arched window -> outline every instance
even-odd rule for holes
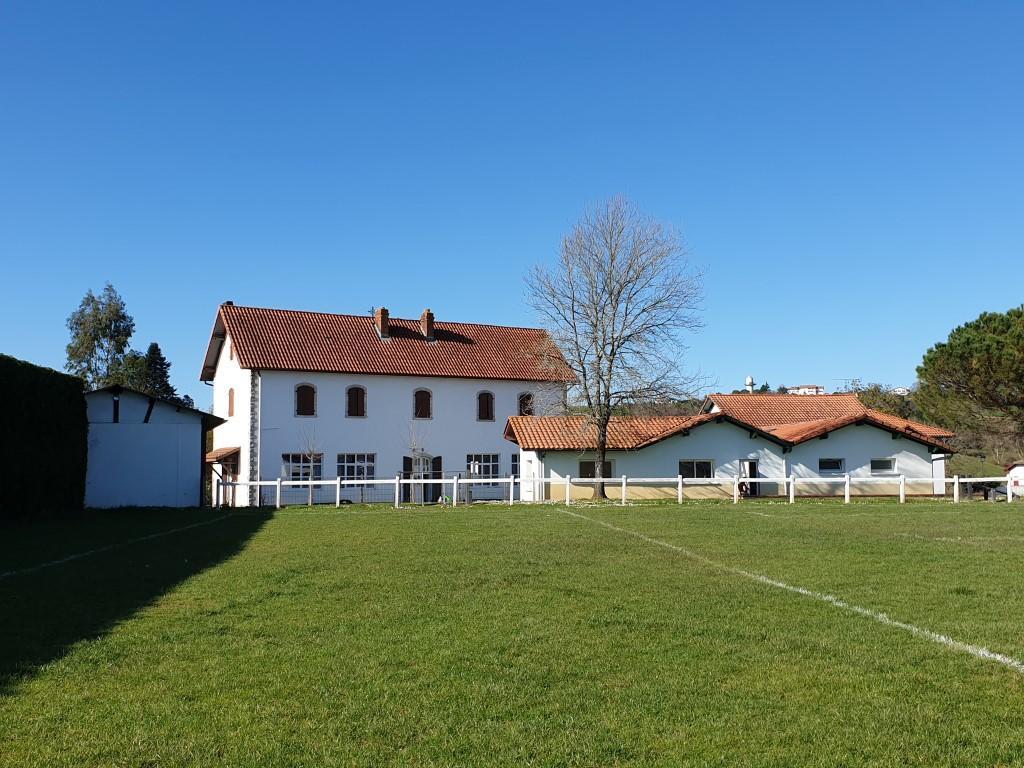
[[[307,384],[300,384],[295,389],[295,416],[316,416],[316,390],[314,386]]]
[[[432,418],[432,395],[430,391],[425,389],[419,389],[414,392],[414,418],[423,419],[428,419]]]
[[[235,393],[233,388],[229,388],[228,393],[228,398],[227,413],[228,417],[234,417],[234,395]]]
[[[494,395],[487,391],[478,393],[477,398],[477,420],[482,421],[494,421],[495,417],[494,408]]]
[[[527,392],[525,393],[521,393],[518,397],[518,414],[521,416],[530,416],[534,415],[534,399],[532,393]]]
[[[360,386],[350,386],[346,392],[346,417],[366,417],[366,391],[364,387]]]

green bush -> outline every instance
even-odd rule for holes
[[[82,380],[74,377],[0,354],[0,400],[5,408],[0,431],[0,464],[3,480],[0,484],[0,519],[32,514],[83,508],[86,474],[88,426]]]

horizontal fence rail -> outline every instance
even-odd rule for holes
[[[404,478],[400,475],[390,478],[366,479],[282,479],[247,481],[227,481],[215,478],[214,499],[218,507],[235,498],[234,489],[256,487],[260,505],[264,503],[263,489],[270,489],[274,507],[281,509],[285,494],[291,491],[294,498],[305,497],[304,503],[325,503],[324,496],[332,496],[336,507],[346,503],[391,503],[397,508],[404,504],[439,504],[456,506],[480,500],[513,504],[529,489],[532,498],[525,501],[559,500],[571,504],[573,487],[603,485],[608,489],[619,489],[619,504],[626,505],[630,487],[657,486],[674,488],[677,502],[682,503],[687,487],[713,486],[731,491],[733,503],[738,503],[742,497],[760,497],[751,490],[757,485],[774,485],[782,491],[777,496],[788,496],[789,503],[795,503],[798,486],[821,486],[842,485],[844,503],[850,503],[853,487],[875,484],[897,485],[900,504],[905,502],[908,485],[942,483],[942,488],[952,484],[952,499],[955,504],[961,501],[963,486],[981,485],[986,496],[1004,492],[1007,502],[1024,495],[1024,488],[1014,485],[1012,476],[988,477],[908,477],[904,475],[866,476],[845,475],[812,477],[803,476],[763,477],[723,476],[705,478],[651,477],[586,478],[567,476],[525,478],[513,476],[503,477],[474,477]],[[348,498],[343,492],[358,490],[358,498]],[[487,491],[478,495],[474,489]]]

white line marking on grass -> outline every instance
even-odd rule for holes
[[[127,540],[89,550],[32,566],[0,573],[0,579],[12,576],[35,572],[50,567],[59,565],[96,554],[116,549],[125,546],[208,525],[227,519],[230,515],[226,514],[216,518]]]
[[[1013,657],[992,651],[984,647],[964,642],[945,635],[892,618],[884,613],[852,604],[836,596],[789,584],[764,575],[744,570],[716,561],[689,549],[565,509],[563,513],[639,539],[645,542],[677,552],[689,558],[719,570],[737,575],[765,585],[823,602],[833,607],[871,619],[883,625],[903,630],[916,637],[927,640],[953,650],[969,654],[977,658],[995,662],[1010,668],[1019,673],[1024,673],[1024,662]]]
[[[897,533],[893,536],[904,538],[908,538],[925,541],[972,544],[970,543],[1001,542],[1019,542],[1024,541],[1024,537],[1006,536],[1001,536],[985,537],[981,536],[963,537],[930,537],[917,534],[905,533]]]

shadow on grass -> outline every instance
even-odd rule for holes
[[[18,683],[36,672],[42,665],[62,657],[74,643],[99,637],[185,580],[236,556],[272,515],[268,513],[236,515],[162,536],[162,532],[196,522],[196,517],[175,524],[173,516],[160,515],[159,523],[144,531],[120,529],[108,519],[79,518],[75,526],[56,526],[57,534],[70,538],[61,548],[64,556],[114,544],[113,548],[45,568],[15,573],[0,579],[0,696],[11,694]],[[67,532],[86,529],[92,523],[111,529],[104,532],[105,541],[94,541],[91,546],[76,546],[76,540]],[[24,527],[0,529],[0,535],[24,534],[30,547],[33,535]],[[117,545],[140,536],[149,538]],[[219,517],[220,513],[211,512],[209,518]]]

